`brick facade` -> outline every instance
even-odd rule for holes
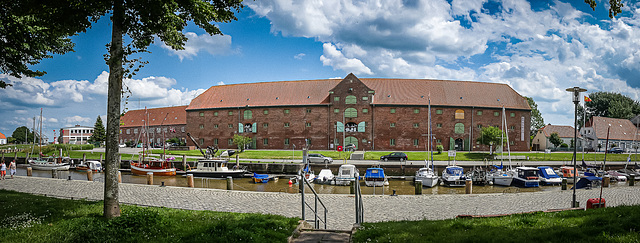
[[[200,96],[186,110],[186,129],[200,143],[205,146],[216,145],[221,148],[237,148],[228,142],[236,134],[251,137],[254,142],[250,148],[263,149],[291,149],[293,145],[299,150],[307,141],[312,149],[334,149],[336,145],[355,144],[359,150],[425,151],[428,131],[428,94],[402,104],[403,93],[379,93],[351,74],[323,94],[312,92],[307,96],[302,96],[297,105],[278,105],[258,104],[240,106],[241,102],[237,102],[235,107],[220,107],[206,108],[203,98],[219,102],[227,102],[232,98],[207,97],[207,93]],[[499,103],[490,107],[477,105],[472,101],[465,105],[456,104],[448,105],[439,104],[431,106],[432,128],[436,144],[443,145],[445,150],[473,151],[488,150],[487,146],[477,144],[475,140],[480,136],[480,127],[495,126],[501,127],[502,109]],[[523,98],[509,88],[515,94],[509,94],[516,105],[508,104],[505,112],[511,151],[529,151],[530,109]],[[305,99],[312,99],[312,95],[325,96],[320,103],[305,103]],[[387,104],[375,102],[381,96],[388,99],[396,98],[395,104]],[[264,96],[272,93],[264,89]],[[459,85],[465,82],[449,81]],[[280,95],[273,100],[283,99]],[[526,105],[520,104],[521,99]],[[490,86],[496,84],[485,83]]]

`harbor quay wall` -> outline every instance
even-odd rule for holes
[[[373,222],[407,220],[431,220],[450,219],[462,214],[480,215],[521,213],[526,212],[568,208],[572,200],[572,191],[551,191],[512,193],[470,194],[435,194],[390,196],[386,195],[363,195],[364,222]],[[301,217],[301,197],[300,193],[236,191],[229,190],[147,185],[120,183],[119,188],[119,203],[155,207],[163,207],[192,210],[206,210],[224,212],[253,213],[273,214],[288,217]],[[20,176],[15,176],[15,179],[0,180],[0,189],[47,196],[72,199],[104,200],[104,183],[95,181],[58,179]],[[350,230],[355,222],[355,199],[352,195],[342,194],[320,194],[320,198],[327,208],[327,229]],[[604,189],[602,197],[606,199],[607,207],[640,204],[640,185],[635,186],[617,186]],[[576,199],[583,207],[589,198],[597,198],[601,190],[587,190],[581,189],[576,191]],[[307,193],[304,199],[311,203],[314,198]],[[307,209],[305,218],[311,219],[314,215]]]

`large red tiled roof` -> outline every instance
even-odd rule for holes
[[[607,139],[607,132],[609,124],[612,124],[609,132],[609,140],[626,140],[630,141],[634,139],[634,133],[638,131],[631,121],[626,119],[619,119],[615,118],[599,117],[596,116],[591,118],[592,123],[591,123],[594,130],[598,139]],[[640,139],[640,133],[635,138],[636,140]]]
[[[186,110],[187,106],[178,106],[174,107],[169,107],[144,109],[127,111],[123,117],[121,117],[121,122],[120,127],[139,127],[145,125],[143,121],[147,120],[148,122],[147,126],[173,125],[186,124]],[[162,121],[166,118],[166,121]],[[148,114],[148,121],[147,119]]]
[[[541,128],[542,133],[543,132],[545,137],[550,137],[552,133],[558,133],[558,136],[562,138],[573,138],[574,136],[575,129],[571,126],[550,125],[547,125]],[[580,136],[579,132],[576,136]]]
[[[498,108],[504,106],[510,109],[519,109],[530,110],[527,101],[509,86],[504,84],[481,82],[434,80],[423,79],[398,79],[362,78],[361,81],[376,92],[372,102],[377,105],[427,105],[429,94],[431,98],[431,105],[454,106],[468,106]],[[282,106],[327,104],[329,93],[342,79],[328,79],[326,80],[315,80],[268,82],[213,86],[193,100],[186,110],[209,109],[250,106]]]

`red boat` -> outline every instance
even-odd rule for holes
[[[131,168],[131,172],[136,175],[147,175],[148,172],[153,172],[153,176],[176,176],[176,168],[172,166],[171,162],[160,160],[152,160],[147,162],[142,163],[136,162],[138,163],[130,162]]]

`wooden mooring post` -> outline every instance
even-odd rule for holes
[[[52,169],[52,178],[57,178],[57,169]]]
[[[186,171],[187,171],[187,164],[186,155],[182,155],[182,162],[183,170]]]
[[[561,186],[561,190],[567,190],[567,180],[566,178],[562,178]]]
[[[93,181],[93,174],[92,170],[88,170],[87,173],[87,180],[89,181]]]
[[[634,186],[635,184],[635,175],[629,175],[629,186]]]
[[[105,154],[100,154],[99,162],[102,164],[103,162],[103,155]]]
[[[193,174],[187,174],[188,186],[188,187],[193,188],[194,186],[194,178]]]
[[[415,183],[415,195],[422,195],[423,191],[422,185],[422,181],[420,180],[416,180]]]
[[[355,189],[356,183],[355,181],[351,181],[350,184],[350,194],[355,194],[356,188]]]
[[[229,177],[226,177],[227,185],[227,190],[233,190],[233,178],[231,176],[227,176]]]
[[[27,167],[27,176],[32,176],[32,167]]]
[[[153,172],[148,172],[147,175],[147,185],[153,185]]]
[[[472,180],[470,179],[466,179],[465,182],[465,194],[472,194]]]
[[[119,170],[117,174],[118,178],[118,183],[122,183],[122,178],[121,173]]]
[[[85,164],[86,164],[86,153],[83,153],[82,159],[82,163]]]

